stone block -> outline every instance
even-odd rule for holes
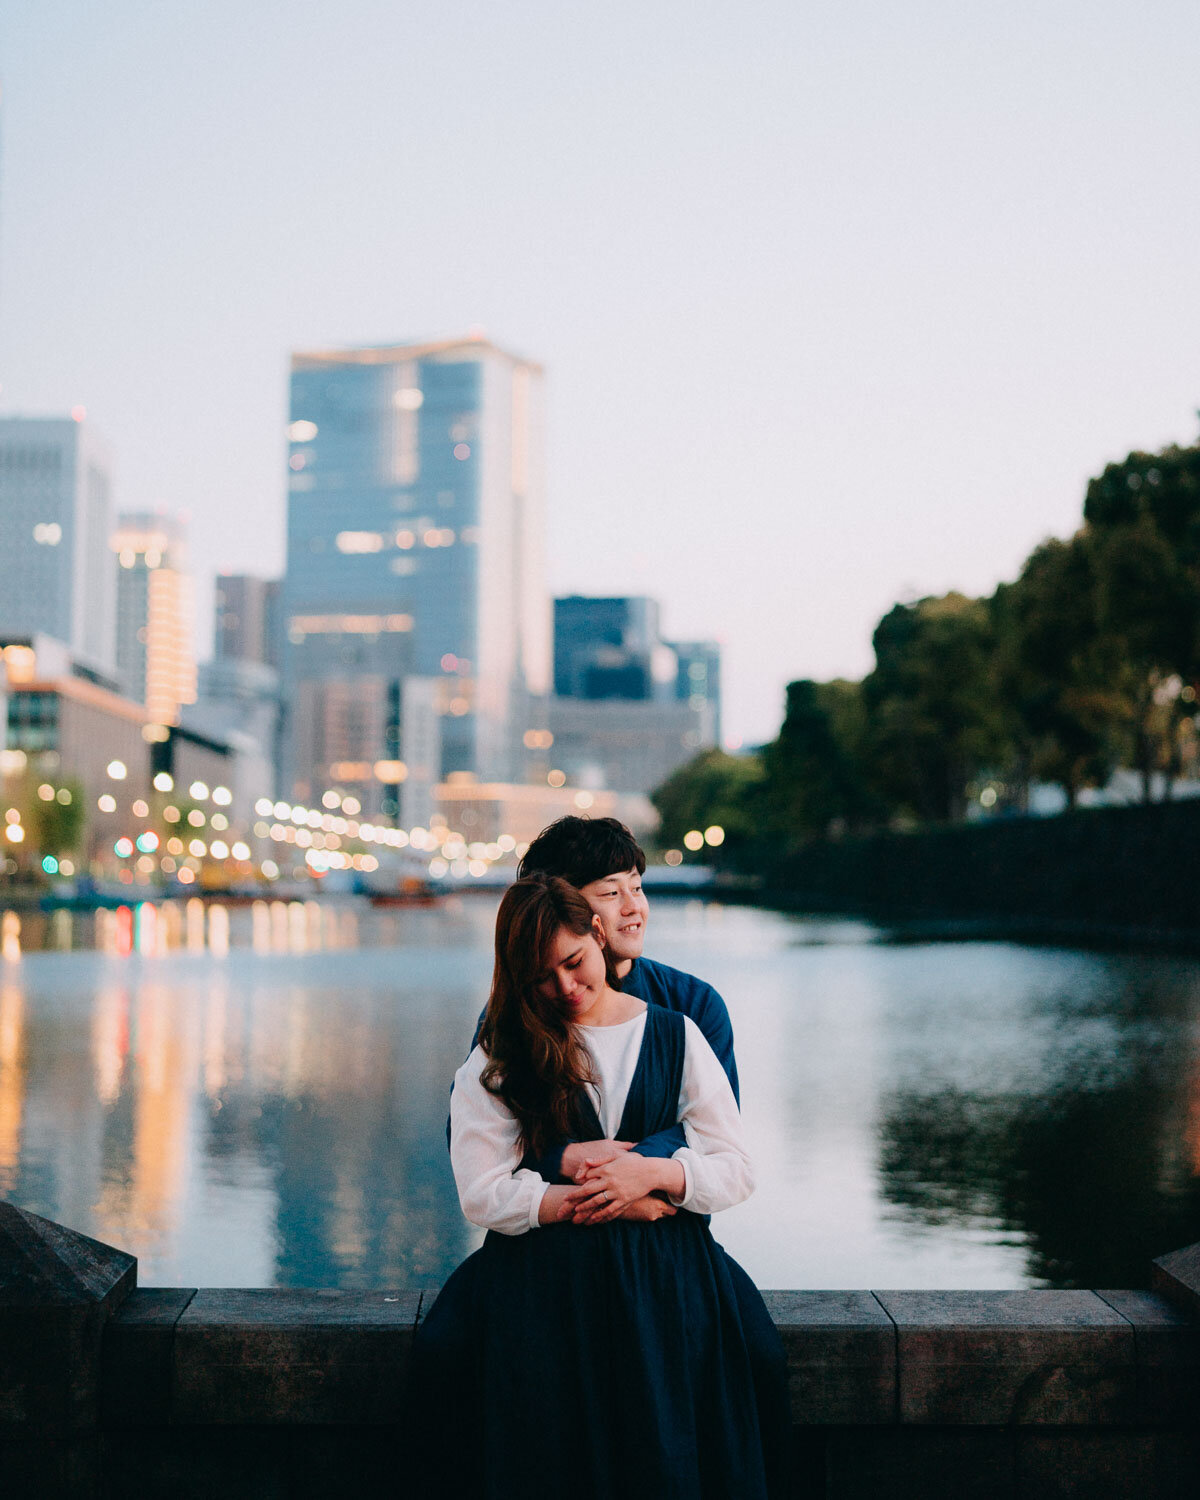
[[[160,1429],[115,1428],[106,1438],[104,1500],[258,1500],[328,1500],[346,1495],[394,1500],[426,1500],[408,1479],[412,1465],[399,1449],[396,1431],[384,1426],[285,1427],[244,1425],[209,1428],[182,1426]]]
[[[304,1423],[392,1423],[399,1419],[405,1365],[420,1304],[419,1292],[356,1292],[257,1289],[198,1291],[175,1328],[172,1416],[176,1422],[245,1424]]]
[[[165,1423],[170,1418],[175,1325],[195,1294],[195,1288],[141,1288],[134,1291],[110,1321],[104,1333],[101,1378],[101,1412],[105,1425],[147,1425]]]
[[[896,1332],[892,1321],[871,1293],[856,1291],[768,1291],[761,1294],[779,1330],[786,1350],[793,1425],[881,1424],[897,1421]]]
[[[1015,1460],[1012,1434],[1002,1429],[944,1429],[894,1426],[890,1428],[839,1428],[829,1432],[824,1492],[825,1500],[1013,1500],[1015,1492]]]
[[[1139,1421],[1151,1427],[1195,1422],[1200,1411],[1200,1322],[1163,1296],[1153,1292],[1133,1290],[1101,1290],[1097,1294],[1130,1323],[1134,1333]]]
[[[1194,1500],[1200,1487],[1197,1444],[1195,1434],[1108,1429],[1021,1429],[1017,1434],[1017,1494],[1020,1500]]]
[[[877,1292],[878,1299],[897,1326],[899,1412],[900,1422],[937,1425],[1080,1424],[1135,1422],[1137,1417],[1136,1367],[1133,1330],[1125,1319],[1094,1293],[1086,1291],[976,1292]]]
[[[1155,1259],[1151,1267],[1151,1288],[1190,1314],[1200,1315],[1200,1241]]]
[[[97,1421],[101,1334],[107,1320],[136,1285],[135,1258],[7,1203],[0,1203],[0,1438],[32,1437],[38,1428],[82,1429]]]
[[[0,1441],[0,1492],[6,1500],[101,1500],[99,1436],[94,1433],[40,1437],[33,1440]]]

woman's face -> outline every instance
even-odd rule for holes
[[[558,1002],[572,1022],[584,1022],[607,990],[607,975],[603,947],[603,927],[597,917],[591,931],[582,935],[572,932],[568,927],[560,927],[551,944],[545,969],[537,981],[537,992],[542,998]]]

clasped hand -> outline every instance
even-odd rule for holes
[[[559,1218],[577,1225],[598,1225],[620,1218],[649,1221],[674,1215],[676,1208],[657,1194],[664,1188],[664,1163],[656,1159],[643,1157],[633,1151],[631,1142],[603,1140],[569,1145],[563,1152],[562,1174],[571,1178],[579,1185],[566,1194]]]

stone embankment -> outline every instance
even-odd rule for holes
[[[9,1205],[0,1205],[0,1490],[7,1500],[240,1497],[407,1496],[401,1414],[403,1372],[412,1334],[434,1293],[137,1288],[135,1259]],[[837,1500],[1042,1500],[1070,1496],[1101,1500],[1192,1500],[1200,1490],[1200,1244],[1161,1258],[1152,1269],[1152,1290],[973,1292],[899,1291],[776,1291],[765,1294],[788,1351],[799,1496]]]

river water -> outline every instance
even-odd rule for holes
[[[79,916],[0,918],[0,1196],[137,1255],[142,1285],[401,1287],[437,1285],[479,1240],[459,1214],[443,1138],[448,1088],[487,990],[494,898],[475,893],[425,908],[378,911],[355,900],[205,908],[198,902]],[[708,978],[726,997],[735,1028],[745,1122],[759,1174],[755,1197],[714,1220],[715,1233],[762,1287],[993,1287],[1145,1285],[1150,1257],[1200,1238],[1200,964],[1188,960],[986,944],[894,945],[865,924],[807,919],[756,909],[660,898],[653,903],[647,953]]]

